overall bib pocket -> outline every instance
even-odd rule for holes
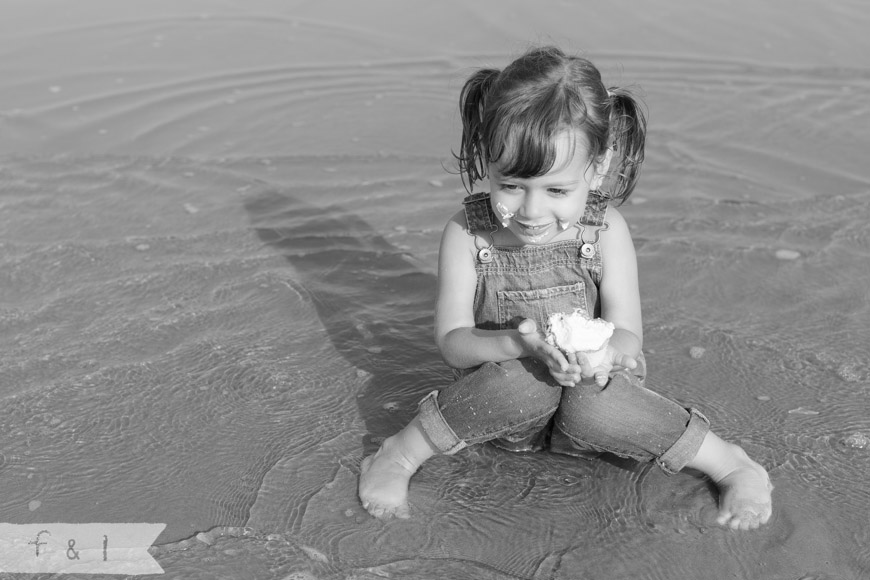
[[[523,319],[528,318],[536,321],[540,330],[544,333],[550,315],[559,312],[571,313],[577,308],[589,315],[585,286],[582,280],[573,284],[548,288],[528,290],[502,290],[497,293],[498,303],[498,316],[503,329],[515,329]]]

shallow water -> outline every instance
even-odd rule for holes
[[[866,578],[870,573],[867,523],[870,415],[870,271],[870,175],[865,160],[870,140],[869,9],[858,3],[728,3],[703,11],[671,1],[654,14],[629,1],[581,9],[566,3],[419,4],[373,3],[364,11],[272,2],[153,2],[135,8],[97,0],[68,4],[10,2],[0,28],[0,57],[9,67],[0,84],[0,396],[0,522],[166,521],[154,555],[171,578],[731,578]],[[427,463],[411,485],[412,520],[383,523],[368,518],[354,496],[359,460],[410,419],[420,396],[450,380],[430,338],[439,229],[463,196],[459,180],[447,171],[457,136],[455,98],[463,78],[474,66],[505,64],[527,41],[555,40],[587,52],[613,82],[639,84],[650,110],[648,157],[640,188],[624,210],[638,248],[651,388],[704,410],[721,436],[739,443],[770,470],[776,488],[774,520],[762,531],[735,535],[714,526],[716,493],[705,480],[614,460],[582,463],[549,454],[511,455],[484,446]],[[573,23],[604,20],[621,28],[592,27],[579,37]]]

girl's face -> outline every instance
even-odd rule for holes
[[[510,215],[507,230],[513,234],[522,245],[548,243],[565,231],[559,223],[573,225],[583,216],[589,190],[598,188],[600,178],[606,171],[610,161],[610,153],[600,165],[590,162],[586,141],[572,132],[564,131],[555,139],[556,159],[551,170],[540,177],[518,178],[501,175],[498,163],[488,165],[492,210],[499,219]]]

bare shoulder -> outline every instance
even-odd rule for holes
[[[628,224],[624,217],[618,209],[611,206],[607,210],[605,219],[609,226],[608,232],[612,232],[618,236],[630,236],[630,233]]]
[[[630,230],[627,222],[617,208],[609,207],[605,218],[609,228],[601,235],[602,247],[602,257],[606,267],[629,261],[634,263],[635,257],[635,252]]]
[[[445,226],[445,232],[457,230],[464,234],[468,232],[466,217],[464,210],[460,210],[453,214],[450,218]]]
[[[620,211],[614,207],[608,207],[605,218],[608,227],[605,234],[602,235],[602,239],[607,239],[609,243],[631,243],[631,234],[629,226],[626,220]]]
[[[460,254],[473,251],[475,247],[473,235],[469,235],[466,218],[464,210],[460,210],[453,215],[447,222],[442,233],[441,246],[441,252],[442,256],[446,253],[452,258],[457,258]]]

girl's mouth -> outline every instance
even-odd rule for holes
[[[520,229],[522,234],[532,242],[536,242],[543,238],[549,231],[553,224],[552,222],[538,225],[527,224],[520,222],[516,222]]]

